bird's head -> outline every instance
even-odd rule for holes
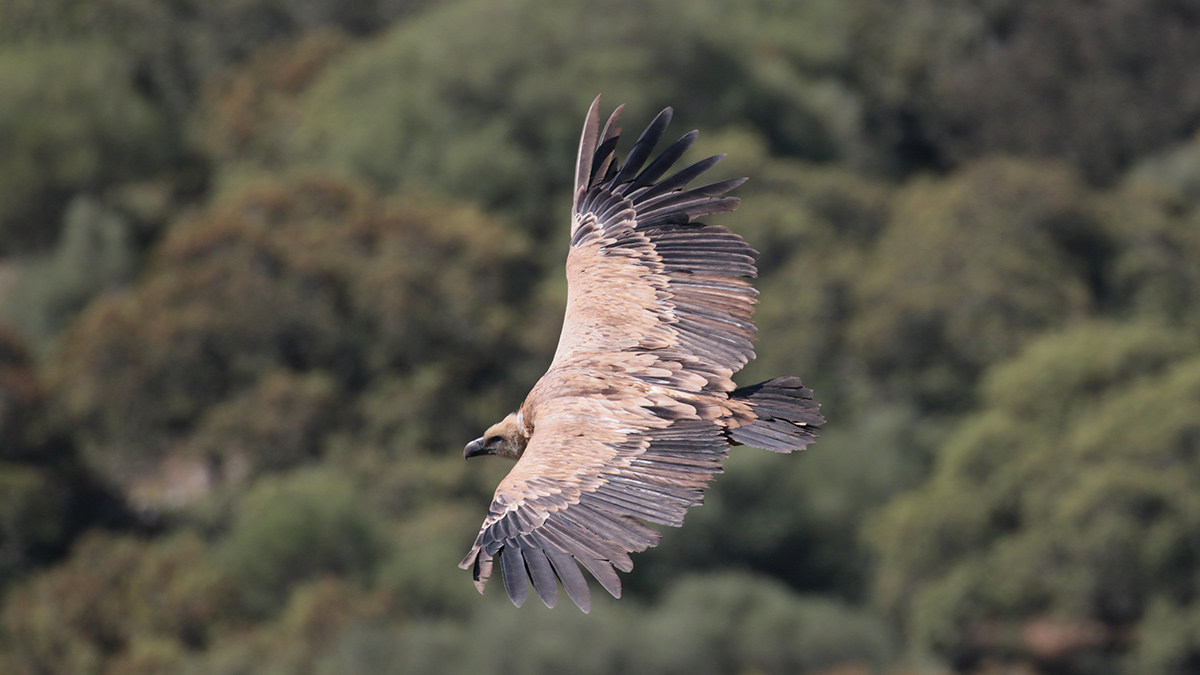
[[[515,460],[520,458],[524,451],[528,441],[528,437],[517,413],[511,413],[500,422],[489,428],[484,435],[468,443],[464,450],[464,458],[468,458],[481,455],[492,455],[509,458]]]

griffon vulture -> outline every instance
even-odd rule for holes
[[[602,131],[598,127],[599,96],[588,112],[581,139],[575,173],[570,246],[566,267],[569,289],[564,323],[553,362],[518,409],[465,447],[464,456],[495,455],[518,461],[499,486],[477,539],[460,566],[471,571],[481,593],[498,557],[506,592],[518,607],[528,598],[528,580],[547,607],[556,605],[559,580],[569,597],[586,613],[590,608],[589,586],[577,563],[590,572],[611,595],[619,597],[622,585],[614,570],[631,571],[630,554],[658,544],[661,535],[642,521],[679,527],[688,508],[700,504],[708,481],[717,473],[730,445],[745,444],[783,453],[806,448],[823,422],[809,389],[793,376],[736,389],[731,376],[754,357],[752,312],[757,292],[746,279],[755,277],[757,253],[741,237],[724,228],[695,222],[695,218],[734,210],[740,200],[724,195],[746,179],[727,180],[688,189],[688,184],[724,157],[715,155],[662,178],[697,138],[697,130],[685,135],[645,165],[673,114],[669,107],[653,120],[620,164],[616,157],[618,106]]]

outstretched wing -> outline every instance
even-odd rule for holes
[[[614,597],[620,595],[620,582],[613,568],[628,572],[633,566],[628,554],[655,545],[660,535],[642,521],[679,526],[688,507],[701,503],[708,480],[719,471],[729,443],[727,430],[754,421],[750,407],[729,397],[733,374],[752,358],[754,288],[745,279],[755,277],[756,252],[729,230],[695,222],[697,217],[734,210],[739,200],[723,195],[745,180],[734,179],[689,189],[686,185],[722,158],[708,158],[662,178],[694,142],[698,132],[686,134],[646,165],[672,116],[669,107],[656,117],[619,166],[616,157],[618,107],[602,132],[598,128],[598,97],[585,122],[576,172],[570,253],[567,260],[568,300],[562,335],[551,368],[535,387],[521,410],[535,430],[523,455],[500,486],[478,539],[461,566],[471,568],[481,591],[498,556],[507,593],[518,606],[527,598],[527,577],[547,606],[555,604],[558,578],[571,598],[586,612],[590,608],[587,584],[576,563],[584,565]]]

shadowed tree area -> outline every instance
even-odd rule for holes
[[[950,0],[773,2],[387,0],[51,1],[0,0],[0,650],[0,672],[45,675],[343,675],[424,672],[537,673],[693,673],[1182,675],[1200,668],[1200,502],[1200,337],[1200,4],[1186,0],[1029,3]],[[601,91],[633,136],[666,104],[678,111],[668,136],[703,131],[685,161],[728,152],[712,179],[749,175],[738,211],[713,218],[759,249],[758,356],[737,379],[743,384],[794,373],[814,389],[830,424],[802,457],[736,448],[700,506],[656,548],[636,555],[619,602],[593,589],[593,612],[511,606],[497,582],[481,598],[457,563],[473,540],[505,462],[461,459],[463,445],[516,406],[552,358],[562,317],[570,181],[583,111]]]
[[[950,168],[969,158],[996,152],[1063,158],[1079,168],[1091,180],[1109,184],[1139,157],[1194,132],[1200,108],[1200,87],[1196,77],[1200,62],[1200,7],[1186,0],[1070,0],[1056,3],[962,2],[955,0],[872,1],[861,3],[855,29],[859,47],[856,69],[875,105],[874,126],[881,139],[914,152],[914,159]]]

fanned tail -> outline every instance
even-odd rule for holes
[[[812,391],[802,385],[800,378],[792,376],[784,376],[735,390],[729,395],[732,399],[744,401],[750,405],[756,417],[753,423],[727,430],[727,434],[734,443],[743,444],[783,453],[804,449],[817,438],[817,429],[826,421],[818,412],[820,405],[812,399]]]

